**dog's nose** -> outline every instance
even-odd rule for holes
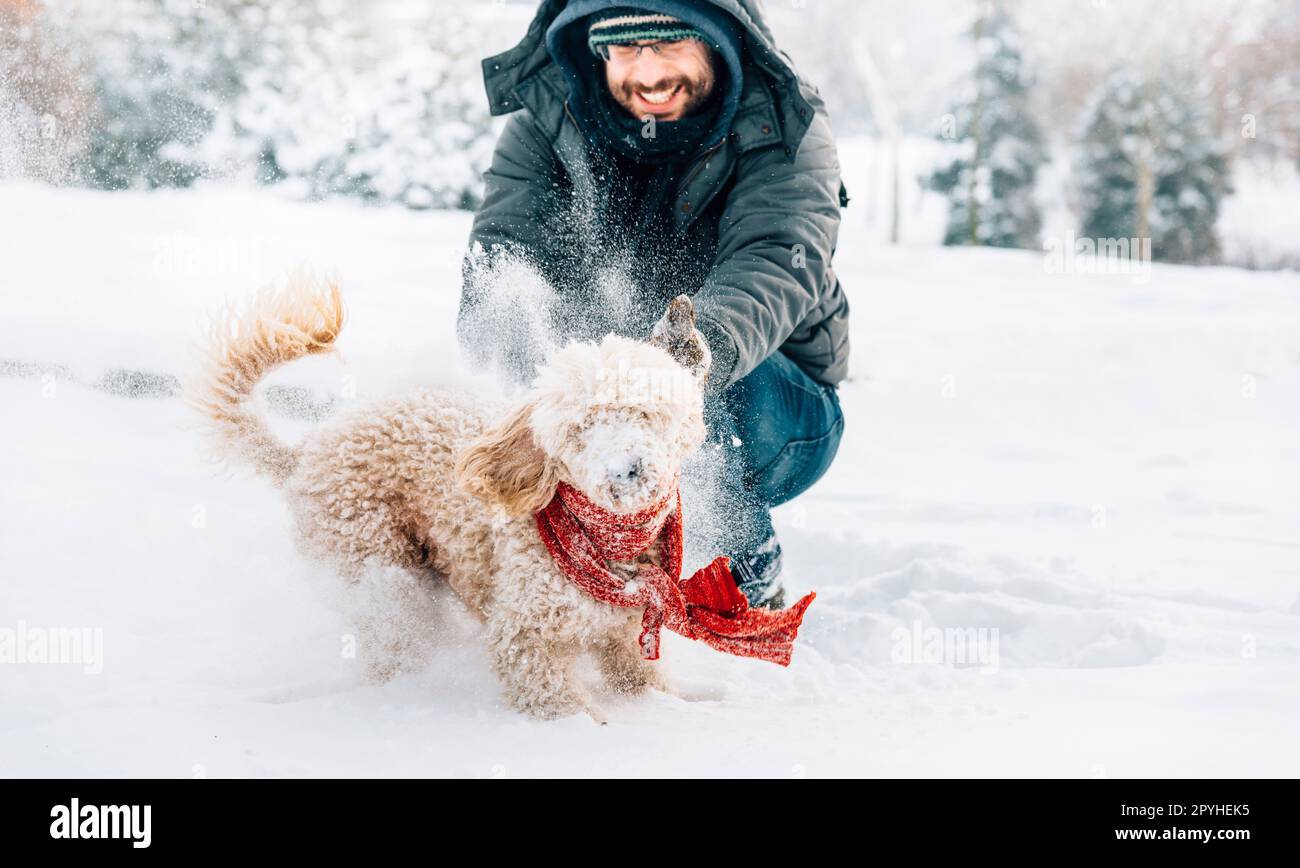
[[[625,466],[622,471],[615,474],[615,481],[624,484],[628,484],[637,480],[644,473],[644,464],[641,458],[632,458]]]

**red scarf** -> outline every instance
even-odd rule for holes
[[[683,541],[680,494],[676,487],[660,502],[635,514],[616,514],[603,509],[568,484],[560,483],[555,496],[536,516],[539,532],[556,565],[578,586],[599,601],[622,607],[644,607],[640,645],[644,659],[658,659],[661,626],[734,655],[758,658],[786,666],[790,662],[793,645],[805,611],[816,595],[810,592],[789,609],[778,612],[751,608],[731,576],[728,557],[719,557],[685,581],[681,580]],[[605,562],[628,562],[657,545],[661,566],[639,563],[639,576],[628,581],[612,574]]]

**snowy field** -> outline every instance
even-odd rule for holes
[[[1300,776],[1300,276],[1156,266],[1144,283],[1131,277],[1047,273],[1041,253],[876,246],[848,211],[837,267],[853,301],[854,365],[843,391],[847,435],[832,473],[799,501],[777,511],[790,591],[818,590],[790,668],[729,657],[666,633],[663,663],[686,697],[601,698],[610,726],[580,716],[542,724],[503,708],[482,647],[456,605],[443,600],[437,653],[427,669],[382,686],[367,685],[340,647],[352,628],[320,592],[333,578],[294,553],[287,514],[271,485],[245,472],[222,473],[207,463],[169,378],[185,373],[206,311],[300,262],[336,269],[353,315],[341,341],[343,359],[303,363],[274,378],[348,403],[458,378],[453,325],[468,215],[291,203],[273,195],[231,191],[112,194],[0,185],[0,626],[101,628],[103,665],[0,663],[0,775],[244,776],[249,775],[673,775]],[[960,660],[950,631],[980,631],[988,657]],[[273,416],[288,436],[309,423]]]

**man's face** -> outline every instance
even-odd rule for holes
[[[609,56],[605,63],[607,85],[614,99],[635,118],[653,117],[656,121],[676,121],[696,111],[711,95],[716,85],[712,49],[695,38],[671,42],[643,42],[608,46]],[[636,46],[641,46],[639,57]]]

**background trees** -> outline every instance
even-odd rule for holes
[[[1003,2],[981,3],[969,32],[975,54],[975,64],[963,98],[944,119],[940,136],[953,143],[953,154],[929,177],[928,186],[949,198],[950,212],[944,243],[1013,247],[1036,247],[1042,220],[1035,192],[1038,169],[1047,159],[1042,136],[1027,101],[1031,85],[1020,48],[1018,31]]]

